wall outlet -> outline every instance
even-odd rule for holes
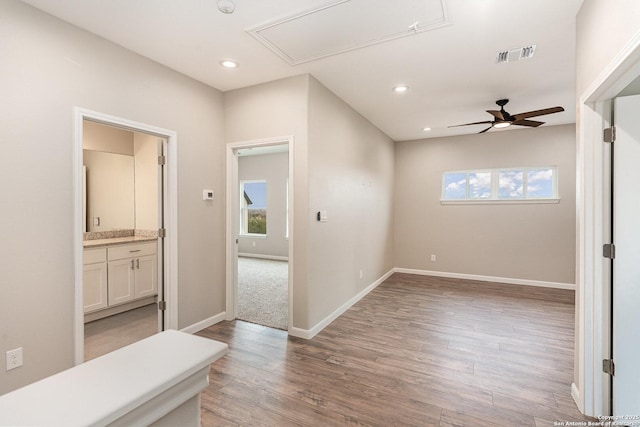
[[[22,347],[21,347],[6,352],[6,370],[8,371],[19,367],[23,365],[23,351]]]
[[[436,256],[437,255],[433,254],[431,256],[431,261],[434,262],[436,261]]]

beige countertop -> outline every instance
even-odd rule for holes
[[[89,240],[82,241],[84,248],[90,248],[103,246],[107,246],[119,244],[129,243],[148,242],[157,241],[158,237],[128,236],[126,237],[121,237],[101,239]]]

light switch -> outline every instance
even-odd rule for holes
[[[203,195],[202,193],[203,200],[213,200],[214,198],[214,194],[213,190],[203,190]]]
[[[317,220],[320,222],[327,222],[328,220],[328,216],[327,211],[319,211],[317,214]]]

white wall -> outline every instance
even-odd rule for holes
[[[267,233],[266,237],[246,236],[239,236],[238,252],[242,254],[262,255],[288,258],[288,240],[286,236],[286,225],[287,181],[289,172],[288,153],[243,156],[238,158],[238,173],[239,181],[248,180],[265,180],[267,185]]]
[[[391,140],[312,77],[305,75],[236,90],[225,93],[225,139],[229,142],[247,141],[279,136],[293,135],[295,139],[294,162],[294,241],[293,268],[294,272],[293,295],[294,300],[293,327],[305,331],[311,330],[352,298],[393,267],[393,144]],[[317,210],[327,210],[330,217],[328,223],[317,223],[316,215]],[[362,268],[364,277],[360,280],[359,272]]]
[[[255,140],[274,137],[294,136],[294,165],[293,169],[294,193],[294,226],[293,235],[294,243],[293,266],[293,327],[306,328],[307,284],[307,235],[309,210],[308,199],[307,137],[308,87],[309,76],[302,75],[226,92],[224,94],[225,139],[227,143]]]
[[[573,285],[575,279],[575,129],[573,125],[487,132],[483,134],[400,142],[396,143],[395,187],[396,191],[395,215],[396,219],[395,254],[396,267],[410,269],[559,283]],[[443,172],[450,171],[528,166],[557,166],[560,202],[556,204],[468,204],[444,205],[440,203]],[[429,261],[432,254],[436,255],[436,262]]]
[[[133,132],[109,126],[102,125],[91,121],[85,120],[83,123],[83,148],[89,150],[107,152],[134,156],[133,143],[134,136]]]
[[[581,407],[589,411],[598,411],[600,402],[593,395],[603,394],[601,390],[594,390],[594,376],[601,375],[597,364],[604,354],[594,353],[594,348],[606,348],[608,343],[592,341],[603,337],[601,331],[607,324],[602,312],[592,308],[600,306],[592,300],[602,300],[605,293],[602,277],[597,273],[603,271],[595,263],[600,262],[598,237],[606,225],[602,223],[602,213],[605,207],[600,197],[604,178],[593,169],[602,170],[603,146],[583,132],[578,132],[578,173],[578,210],[579,214],[578,233],[576,312],[576,347],[574,363],[574,396]],[[576,43],[577,127],[581,130],[581,118],[586,107],[580,104],[580,99],[594,83],[614,70],[610,67],[633,40],[637,41],[640,34],[640,2],[633,0],[585,0],[576,18]],[[585,383],[585,376],[590,378],[589,383]],[[595,385],[603,380],[596,378]]]
[[[73,219],[72,163],[73,149],[73,108],[77,106],[175,131],[178,136],[178,247],[179,327],[185,327],[225,311],[224,196],[217,198],[213,204],[205,205],[201,197],[202,188],[212,188],[219,196],[224,194],[224,158],[222,97],[220,92],[14,0],[3,0],[0,4],[0,87],[3,101],[0,105],[0,132],[5,161],[0,173],[2,185],[0,234],[3,240],[0,257],[0,354],[20,346],[24,351],[24,366],[8,372],[0,368],[0,394],[73,366],[74,356],[74,264]]]
[[[306,327],[310,328],[320,323],[352,298],[390,271],[394,266],[394,250],[393,246],[394,226],[393,204],[394,200],[394,142],[314,78],[310,77],[309,85],[309,210],[307,219],[309,223],[308,306]],[[324,223],[316,221],[316,211],[327,210],[328,221]],[[364,275],[360,279],[360,269]]]

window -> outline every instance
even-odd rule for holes
[[[527,167],[525,168],[512,168],[466,171],[459,171],[445,172],[443,178],[442,199],[443,203],[491,201],[490,202],[558,202],[557,187],[557,167]]]
[[[265,180],[253,180],[251,181],[242,181],[240,184],[240,235],[252,234],[259,235],[267,235],[267,184]]]

